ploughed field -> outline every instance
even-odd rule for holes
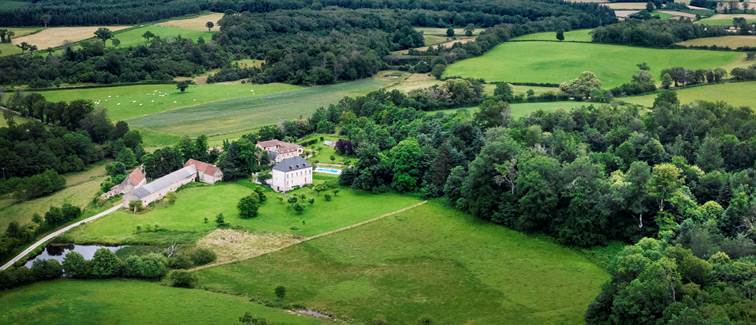
[[[657,49],[592,43],[558,42],[505,42],[481,56],[460,61],[448,66],[443,75],[449,77],[455,76],[481,78],[489,82],[503,81],[521,83],[547,83],[556,84],[576,78],[583,71],[593,71],[607,89],[630,81],[631,77],[637,70],[637,64],[645,62],[651,67],[652,74],[658,79],[660,70],[676,66],[681,66],[691,69],[713,68],[726,65],[744,58],[746,53],[681,49]]]

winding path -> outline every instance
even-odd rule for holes
[[[33,244],[31,245],[15,257],[9,261],[0,268],[0,271],[7,269],[47,242],[56,237],[80,225],[97,220],[121,208],[123,203],[120,203],[106,210],[95,215],[79,221],[59,229],[47,235]]]

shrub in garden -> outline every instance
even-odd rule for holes
[[[193,265],[191,260],[188,256],[183,254],[179,254],[170,258],[168,264],[170,268],[175,269],[187,269],[192,267]]]

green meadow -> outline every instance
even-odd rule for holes
[[[683,103],[690,103],[696,101],[723,101],[735,106],[747,106],[756,109],[756,81],[750,81],[748,82],[726,83],[688,88],[675,91],[679,99]],[[651,94],[647,95],[619,98],[619,100],[630,103],[638,104],[649,107],[652,106],[657,94]]]
[[[286,302],[334,314],[361,324],[380,319],[389,324],[414,324],[426,314],[434,324],[575,324],[583,322],[583,314],[608,277],[606,272],[577,251],[561,246],[542,236],[531,236],[478,220],[436,202],[431,202],[396,215],[356,228],[296,245],[280,251],[239,262],[198,271],[200,286],[209,290],[248,296],[264,301],[274,301],[273,288],[280,285],[287,288]]]
[[[65,203],[69,203],[85,209],[100,190],[100,184],[106,177],[106,173],[105,169],[106,161],[99,164],[95,165],[84,171],[64,175],[66,179],[66,187],[63,189],[50,195],[34,199],[28,201],[18,202],[9,195],[0,196],[0,229],[6,229],[9,222],[16,221],[22,224],[31,223],[34,213],[38,213],[42,215],[53,206],[59,206]]]
[[[559,83],[576,78],[583,71],[593,71],[607,89],[629,81],[631,77],[638,69],[636,65],[646,61],[655,77],[663,69],[675,66],[683,66],[689,69],[711,68],[726,65],[744,57],[746,53],[681,49],[658,49],[591,43],[557,42],[507,42],[498,46],[481,56],[459,61],[449,66],[444,73],[445,77],[458,76],[484,79],[488,82],[504,81],[511,82]]]
[[[118,39],[121,42],[119,47],[129,47],[141,45],[146,43],[146,39],[142,35],[148,31],[163,39],[174,38],[179,36],[196,41],[201,37],[206,41],[212,40],[212,32],[182,28],[170,26],[164,26],[155,24],[141,27],[128,29],[114,34],[114,38]]]
[[[241,198],[252,193],[251,184],[243,183],[221,183],[211,186],[196,185],[177,191],[177,201],[172,205],[161,203],[145,212],[135,214],[125,211],[119,211],[97,221],[82,226],[65,235],[67,239],[79,243],[88,243],[92,242],[114,244],[166,244],[174,242],[193,242],[216,228],[215,216],[222,213],[227,223],[251,232],[292,234],[298,236],[310,236],[356,223],[421,202],[416,197],[392,193],[374,194],[353,191],[343,187],[331,201],[324,200],[324,194],[316,195],[309,189],[301,189],[293,193],[305,193],[310,198],[315,198],[314,205],[305,204],[305,211],[301,214],[297,214],[285,203],[278,200],[278,194],[266,189],[267,202],[260,208],[257,218],[243,219],[239,217],[237,205]],[[143,230],[148,226],[154,229],[155,224],[162,230],[156,231],[137,231],[137,225]]]
[[[200,324],[237,324],[239,317],[249,312],[256,317],[261,317],[277,324],[321,324],[318,319],[300,316],[281,310],[250,302],[248,298],[199,290],[174,288],[163,286],[158,283],[132,280],[58,280],[50,282],[40,282],[12,290],[0,292],[0,323],[7,324]]]
[[[204,134],[212,138],[232,138],[263,126],[277,123],[287,120],[309,117],[317,108],[335,103],[346,96],[360,96],[392,84],[394,80],[378,77],[330,85],[294,89],[257,96],[248,96],[192,106],[163,112],[129,120],[130,125],[140,128],[144,128],[164,134],[170,134],[180,136],[196,136]]]
[[[581,42],[591,42],[592,38],[590,34],[591,29],[580,29],[578,30],[574,30],[568,31],[564,33],[565,38],[564,41]],[[511,41],[557,41],[555,32],[544,32],[538,33],[528,34],[514,38]]]
[[[110,118],[114,120],[129,120],[179,108],[204,104],[235,98],[254,98],[272,94],[300,89],[303,87],[280,83],[264,84],[219,83],[215,84],[191,85],[183,94],[177,89],[175,84],[153,84],[75,89],[67,89],[43,91],[38,92],[51,101],[70,101],[78,99],[85,99],[93,101],[98,106],[106,109]]]

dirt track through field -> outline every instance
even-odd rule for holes
[[[190,269],[189,271],[198,271],[204,269],[238,262],[257,257],[270,254],[298,244],[324,237],[359,227],[364,225],[369,224],[394,215],[399,214],[425,204],[429,201],[426,200],[394,211],[383,214],[374,218],[370,219],[347,226],[298,240],[288,241],[284,242],[281,246],[273,248],[255,255],[247,256],[243,258],[233,260],[229,260],[205,265]]]

